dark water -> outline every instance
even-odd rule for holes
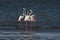
[[[60,0],[25,0],[27,1],[23,0],[0,0],[0,27],[7,27],[5,26],[12,27],[18,27],[18,22],[17,21],[18,17],[22,14],[22,9],[24,6],[27,10],[31,9],[35,12],[33,13],[36,14],[37,22],[36,21],[35,26],[44,28],[47,27],[60,27]]]
[[[58,29],[58,28],[60,28],[60,0],[0,0],[0,30],[1,32],[0,32],[0,40],[25,40],[26,39],[26,40],[30,40],[33,39],[33,40],[60,40],[60,29]],[[13,31],[13,30],[15,30],[20,26],[18,26],[18,22],[17,20],[20,15],[22,15],[22,12],[23,11],[22,8],[26,8],[27,12],[29,9],[32,9],[34,11],[34,14],[36,14],[36,19],[37,19],[36,23],[33,25],[37,27],[41,27],[42,28],[42,30],[38,30],[41,31],[41,32],[33,32],[33,35],[32,34],[30,35],[30,34],[28,34],[30,36],[26,37],[27,35],[23,33],[21,31],[19,32],[19,31]],[[53,30],[54,29],[46,30],[46,28],[50,28],[50,27],[59,27],[57,28],[58,30]],[[26,24],[23,24],[23,26],[21,26],[21,27],[25,27],[24,25]],[[9,29],[11,29],[9,33]],[[2,31],[2,30],[6,30],[6,31]],[[6,31],[8,31],[6,32]],[[13,31],[13,32],[12,31]],[[43,31],[43,32],[42,32]],[[22,34],[21,33],[22,33]],[[22,35],[22,36],[21,36]]]

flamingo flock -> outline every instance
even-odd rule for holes
[[[34,15],[32,10],[29,11],[31,12],[26,12],[26,10],[27,9],[23,8],[23,15],[20,15],[18,19],[19,22],[22,22],[22,20],[26,22],[27,21],[31,22],[35,22],[36,21],[35,17],[35,13]]]
[[[35,15],[35,13],[34,15],[32,10],[28,10],[30,11],[28,13],[24,7],[23,10],[23,14],[19,16],[18,20],[19,24],[19,26],[22,26],[24,21],[26,26],[25,29],[26,32],[28,30],[28,26],[33,27],[34,27],[34,22],[36,22]],[[30,30],[32,30],[31,28]]]

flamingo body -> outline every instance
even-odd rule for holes
[[[31,15],[30,17],[32,22],[35,22],[36,21],[35,16],[36,15]]]
[[[19,16],[18,21],[20,21],[21,22],[24,17],[20,15],[20,18]]]
[[[28,15],[26,15],[24,21],[30,21],[30,16]]]

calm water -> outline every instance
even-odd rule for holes
[[[32,9],[34,11],[34,14],[36,14],[37,22],[34,24],[36,27],[41,27],[42,28],[42,31],[45,31],[44,28],[49,28],[49,27],[57,27],[60,28],[60,0],[35,0],[33,1],[33,0],[27,0],[25,1],[25,0],[16,0],[16,1],[15,0],[0,0],[0,40],[25,40],[26,39],[26,40],[31,40],[32,38],[33,40],[60,40],[60,33],[59,32],[60,32],[60,30],[51,30],[51,29],[50,30],[46,30],[46,31],[50,31],[50,32],[34,32],[32,34],[26,34],[24,32],[22,32],[21,31],[19,32],[19,31],[14,31],[12,32],[13,29],[15,29],[17,28],[20,27],[18,24],[18,21],[17,20],[19,16],[22,15],[22,8],[24,8],[25,7],[27,10]],[[6,29],[8,30],[8,29],[12,29],[12,30],[9,31],[2,31],[2,30],[6,30]],[[23,26],[21,26],[21,27],[24,27],[25,24],[23,24]],[[7,29],[7,28],[9,28]],[[56,32],[54,33],[54,32]],[[39,30],[40,31],[40,30]],[[58,32],[58,33],[57,32]]]
[[[56,33],[48,32],[32,32],[30,31],[26,33],[27,32],[21,31],[16,32],[18,31],[0,31],[0,40],[60,40],[60,33]]]
[[[5,26],[12,27],[10,26],[14,27],[12,26],[17,27],[18,27],[18,25],[17,20],[20,15],[22,15],[22,10],[23,12],[22,8],[24,8],[25,6],[26,10],[32,9],[34,13],[32,14],[36,14],[37,21],[35,25],[35,26],[40,27],[44,27],[42,28],[47,27],[60,27],[60,7],[59,3],[60,5],[60,0],[34,0],[36,1],[32,0],[25,0],[27,1],[23,0],[0,0],[0,27],[7,27]]]

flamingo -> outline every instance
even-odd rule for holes
[[[23,15],[20,15],[19,19],[18,17],[18,21],[22,22],[22,20],[26,14],[26,11],[24,7],[23,10]]]
[[[32,28],[33,27],[35,21],[36,23],[35,14],[33,14],[33,11],[31,9],[30,12],[26,12],[26,9],[25,8],[23,8],[23,15],[20,15],[20,17],[18,18],[18,21],[20,21],[21,24],[24,21],[26,23],[26,27],[25,27],[25,33],[27,33],[28,28],[27,27],[28,27],[28,22]],[[30,29],[32,31],[32,29]],[[31,26],[32,23],[32,26]],[[22,21],[22,20],[24,20]],[[33,35],[33,34],[32,34]]]
[[[26,11],[24,7],[23,10],[23,15],[20,15],[18,19],[19,25],[20,26],[22,26],[23,20],[26,13]]]
[[[26,26],[27,26],[29,21],[30,24],[32,24],[33,27],[34,23],[35,21],[36,23],[35,14],[34,15],[32,10],[29,11],[31,12],[27,12],[27,14],[25,16],[24,21],[26,22]],[[30,22],[31,22],[32,23],[30,23]],[[26,29],[27,29],[27,28],[26,27]],[[31,25],[30,25],[30,26],[31,26]]]
[[[34,27],[34,22],[36,22],[35,15],[35,13],[34,15],[32,10],[30,10],[30,15],[29,13],[30,17],[31,27]],[[31,30],[33,30],[32,28]]]

